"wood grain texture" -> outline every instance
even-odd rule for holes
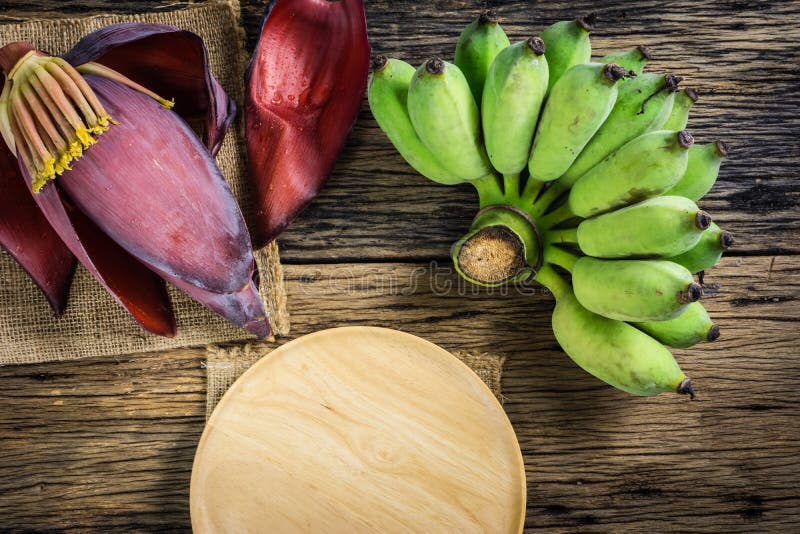
[[[797,166],[800,111],[795,69],[800,59],[800,4],[792,1],[644,2],[495,2],[511,37],[518,40],[556,20],[595,10],[601,15],[593,41],[598,54],[644,42],[658,54],[652,68],[680,73],[702,92],[689,126],[701,142],[719,137],[735,146],[716,187],[703,203],[721,225],[737,234],[737,246],[707,278],[724,286],[704,302],[723,330],[720,341],[677,354],[682,367],[696,382],[700,398],[693,403],[673,395],[631,399],[581,372],[558,348],[549,328],[550,296],[489,293],[459,286],[453,274],[436,270],[427,262],[445,258],[452,242],[465,230],[474,210],[474,194],[466,187],[449,188],[428,183],[404,164],[365,108],[328,187],[282,239],[294,336],[333,326],[364,324],[400,328],[451,349],[487,350],[508,355],[503,382],[507,411],[521,443],[528,475],[528,528],[558,531],[793,531],[800,522],[799,468],[796,460],[800,451],[800,366],[797,318],[800,314],[797,256],[800,250]],[[188,486],[193,454],[204,422],[203,350],[194,350],[0,369],[0,530],[189,530]],[[366,1],[374,52],[388,53],[416,63],[436,54],[450,56],[461,27],[478,11],[482,1]],[[42,0],[36,3],[38,13],[117,11],[180,7],[170,0]],[[250,47],[258,31],[263,2],[242,1]],[[5,0],[0,7],[0,20],[23,17],[32,8],[28,0]]]
[[[800,519],[800,497],[797,493],[800,401],[797,385],[800,375],[795,318],[800,314],[799,268],[791,257],[725,258],[706,281],[725,284],[704,302],[723,331],[720,341],[677,353],[681,366],[695,380],[700,398],[693,402],[673,394],[644,399],[627,396],[586,375],[559,350],[549,328],[552,298],[541,290],[531,294],[459,291],[456,275],[424,264],[371,264],[287,266],[287,282],[297,336],[333,326],[365,324],[398,328],[454,350],[467,347],[507,354],[503,383],[507,411],[521,444],[528,476],[528,511],[525,525],[532,529],[745,531],[787,530]],[[201,349],[166,353],[0,369],[0,527],[142,530],[160,528],[189,529],[188,486],[194,450],[203,427],[205,385]]]

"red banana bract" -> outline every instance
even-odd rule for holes
[[[361,0],[278,0],[271,5],[265,18],[257,46],[249,68],[245,112],[245,128],[248,154],[256,208],[255,245],[258,249],[276,238],[294,218],[315,196],[326,180],[355,122],[366,86],[370,54],[364,10]]]

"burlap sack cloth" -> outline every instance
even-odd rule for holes
[[[238,377],[262,357],[268,357],[273,348],[262,345],[245,344],[241,346],[225,348],[214,346],[207,347],[208,358],[205,364],[207,372],[207,395],[206,420],[210,417],[214,409],[221,398]],[[452,353],[473,370],[489,388],[502,404],[501,386],[502,368],[505,358],[494,354],[470,351],[457,351]]]
[[[78,268],[71,290],[68,308],[60,319],[55,320],[45,300],[23,271],[6,252],[0,253],[0,365],[31,363],[106,355],[115,355],[250,339],[251,335],[210,312],[174,288],[170,288],[178,326],[178,335],[170,339],[152,335],[142,330],[82,266]],[[65,53],[81,38],[93,30],[115,23],[134,21],[165,24],[195,32],[204,39],[213,73],[230,96],[240,105],[243,100],[243,82],[246,63],[243,34],[240,28],[238,2],[213,2],[189,6],[185,9],[123,16],[115,15],[37,20],[16,24],[0,24],[0,45],[15,41],[24,40],[45,51],[55,54]],[[258,254],[262,294],[274,333],[280,335],[288,334],[289,326],[282,272],[276,244],[272,244]],[[249,209],[241,115],[228,133],[216,161],[248,217]]]

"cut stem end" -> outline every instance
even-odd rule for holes
[[[694,400],[696,397],[695,392],[692,386],[692,380],[689,378],[685,378],[680,384],[677,388],[677,393],[683,395],[689,395],[691,400]]]
[[[540,38],[536,36],[528,38],[526,42],[529,49],[535,54],[540,56],[544,54],[546,50],[546,46],[544,41]]]
[[[373,58],[371,62],[371,68],[373,72],[379,72],[383,70],[387,66],[388,62],[388,57],[384,55],[380,55]]]
[[[597,13],[591,13],[591,14],[577,18],[575,21],[581,28],[587,32],[593,31],[597,18]]]
[[[425,69],[429,74],[434,75],[440,75],[444,73],[445,67],[444,61],[440,57],[436,57],[427,61]]]
[[[682,304],[689,304],[697,301],[702,298],[704,293],[701,285],[693,282],[688,286],[686,290],[679,292],[678,297],[678,301]]]
[[[735,239],[732,233],[727,231],[723,231],[720,236],[720,245],[723,250],[727,250],[732,247],[735,243]]]
[[[712,219],[710,215],[706,212],[701,210],[696,214],[695,221],[695,225],[697,229],[704,230],[708,229],[712,223]]]
[[[629,72],[625,69],[618,65],[614,63],[607,63],[603,68],[603,75],[607,80],[613,84],[617,82],[627,76],[629,76]]]
[[[677,133],[677,141],[681,148],[687,149],[691,147],[694,143],[694,137],[686,129]]]
[[[500,284],[514,278],[525,266],[524,247],[520,238],[506,227],[500,226],[492,226],[481,230],[463,242],[458,252],[456,259],[460,270],[469,280],[488,285]]]
[[[707,334],[706,338],[708,342],[712,342],[717,340],[720,336],[720,328],[716,325],[712,325]]]

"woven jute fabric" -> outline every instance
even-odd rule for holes
[[[207,358],[205,364],[207,379],[206,419],[208,419],[224,394],[243,373],[261,358],[266,357],[273,351],[274,347],[258,344],[245,343],[232,347],[222,347],[211,345],[207,347]],[[505,361],[505,357],[490,353],[471,351],[457,351],[452,353],[473,370],[499,400],[503,401],[501,390],[502,367]]]
[[[32,363],[107,355],[115,355],[252,339],[251,335],[210,312],[174,288],[170,288],[178,326],[178,335],[172,339],[155,336],[143,331],[84,268],[79,266],[71,290],[69,303],[65,315],[56,320],[45,300],[24,272],[6,252],[0,254],[0,365]],[[78,18],[40,19],[11,24],[0,24],[0,45],[22,40],[52,54],[63,54],[89,32],[111,24],[126,22],[144,22],[165,24],[197,33],[205,42],[212,71],[223,87],[242,109],[246,60],[243,33],[240,28],[238,1],[216,2],[189,5],[186,9],[130,15],[102,15]],[[289,328],[285,291],[277,247],[274,243],[257,253],[263,297],[275,335],[286,335]],[[217,157],[217,162],[248,219],[250,213],[242,123],[240,115],[229,132]]]

